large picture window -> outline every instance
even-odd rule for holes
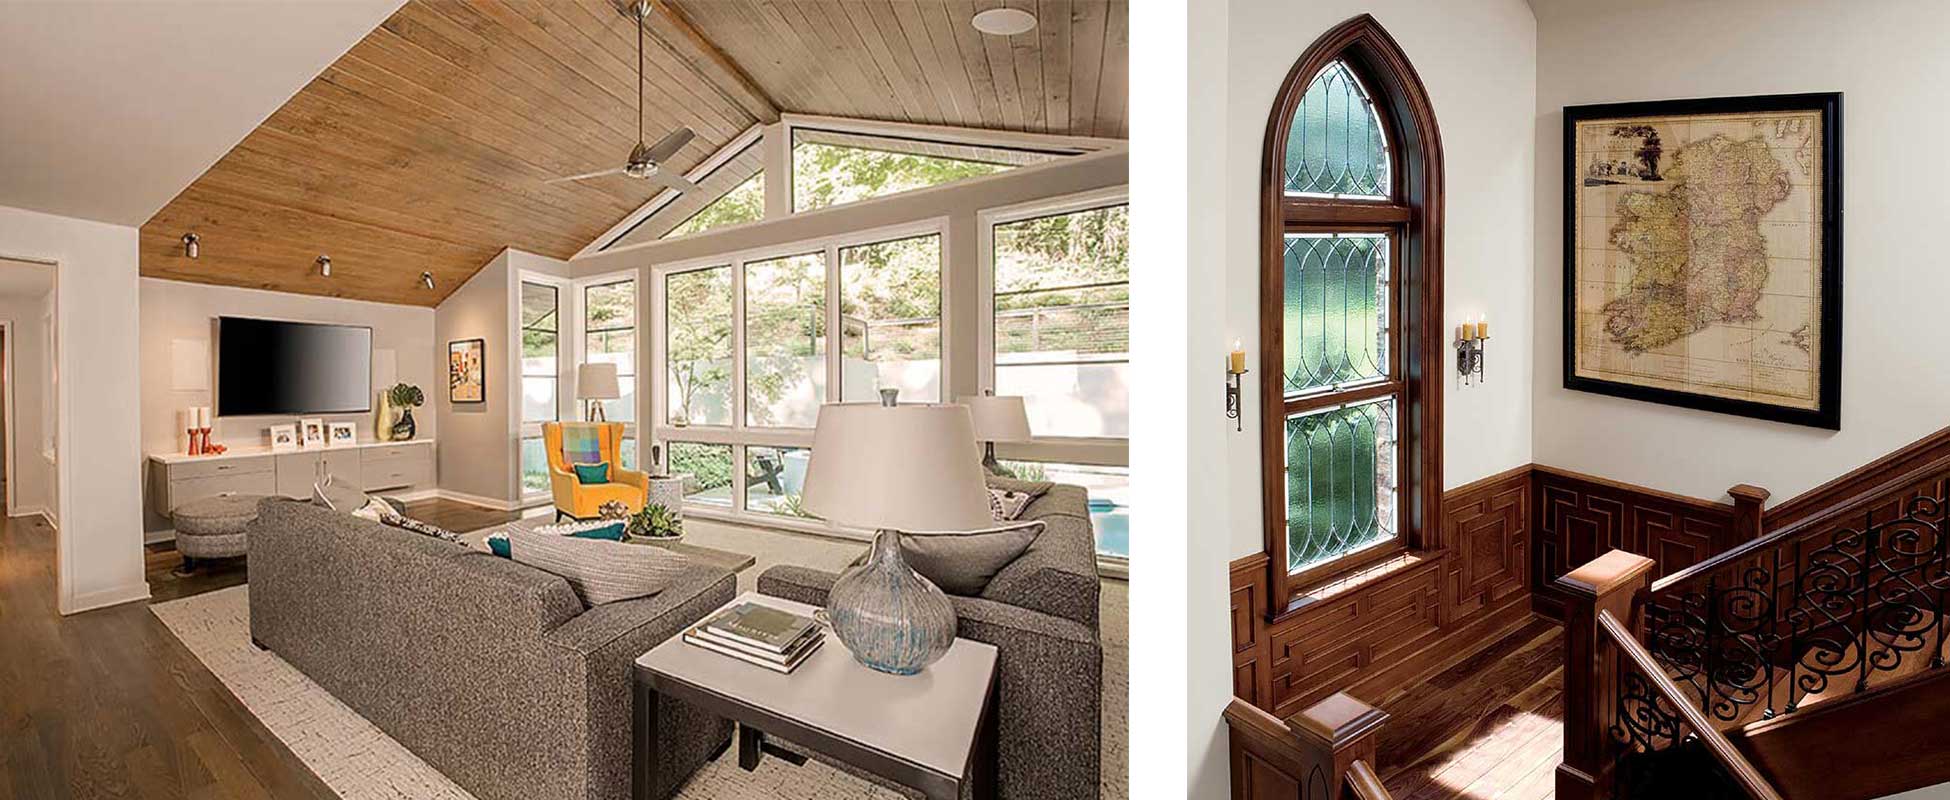
[[[880,389],[897,389],[902,402],[938,402],[945,399],[944,222],[936,221],[791,244],[652,269],[661,290],[650,329],[663,332],[656,351],[661,361],[652,408],[672,471],[686,475],[686,501],[701,509],[765,519],[770,524],[824,531],[831,527],[804,511],[801,499],[819,407],[827,401],[877,401]]]
[[[1439,298],[1440,154],[1427,100],[1399,51],[1371,18],[1362,17],[1330,32],[1305,53],[1289,75],[1271,117],[1262,191],[1261,358],[1262,443],[1267,539],[1277,597],[1287,598],[1313,584],[1401,550],[1429,545],[1440,487],[1439,368],[1442,362]]]
[[[1034,437],[1121,438],[1129,437],[1129,210],[1121,201],[999,218],[990,228],[992,286],[989,337],[993,389],[999,394],[1023,397]]]

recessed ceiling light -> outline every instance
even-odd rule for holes
[[[1007,8],[998,8],[981,12],[973,16],[972,24],[979,32],[995,35],[1014,35],[1028,32],[1036,26],[1038,20],[1030,13],[1021,9]]]

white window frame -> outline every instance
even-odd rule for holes
[[[995,298],[995,230],[997,226],[1029,219],[1129,204],[1129,188],[1125,185],[981,210],[977,214],[978,262],[977,341],[977,367],[979,388],[987,392],[995,388],[994,302]],[[1029,442],[996,444],[997,457],[1005,460],[1034,461],[1128,467],[1129,437],[1036,436]]]
[[[517,274],[516,316],[513,320],[515,346],[520,347],[523,327],[519,313],[521,284],[533,284],[551,287],[556,293],[557,340],[556,351],[555,420],[525,420],[525,379],[530,376],[524,371],[516,376],[514,389],[516,424],[516,484],[520,488],[521,444],[528,439],[542,437],[542,423],[574,418],[574,349],[568,342],[573,290],[573,283],[557,276],[534,272],[522,271]],[[552,492],[546,488],[538,491],[520,490],[520,504],[527,506],[550,500]],[[521,365],[522,357],[517,352],[515,362]]]
[[[645,375],[653,375],[649,392],[648,419],[654,420],[652,442],[667,449],[671,441],[732,446],[732,503],[730,508],[686,502],[685,513],[703,517],[862,540],[870,539],[872,532],[823,522],[754,511],[746,507],[748,447],[812,447],[813,428],[757,427],[747,425],[744,271],[746,263],[817,252],[824,252],[827,346],[825,357],[828,393],[840,391],[842,360],[839,345],[841,281],[840,249],[926,235],[940,236],[941,302],[941,402],[952,402],[954,358],[951,346],[956,324],[949,267],[953,243],[948,216],[940,216],[906,223],[650,266],[648,286],[638,290],[650,292],[649,316],[639,311],[639,352],[649,351],[648,368],[638,371],[640,383]],[[731,270],[732,306],[732,424],[672,426],[668,421],[666,353],[666,280],[669,275],[724,266]],[[647,458],[647,444],[639,441],[639,458]],[[642,344],[646,324],[651,347]]]
[[[643,306],[645,298],[640,271],[626,269],[574,279],[564,284],[571,289],[574,318],[568,326],[574,329],[571,361],[565,369],[567,396],[558,403],[567,407],[561,419],[585,421],[588,414],[587,404],[579,399],[577,390],[578,369],[587,359],[587,310],[586,293],[590,288],[630,281],[635,281],[635,357],[634,376],[639,380],[636,416],[640,417],[643,409],[642,388],[644,336]],[[624,439],[638,440],[639,421],[624,421]],[[637,469],[645,469],[648,453],[642,441],[637,440]]]

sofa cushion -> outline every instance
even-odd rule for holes
[[[690,567],[689,558],[663,548],[596,539],[585,539],[510,529],[508,539],[513,560],[562,577],[586,606],[593,606],[657,594]]]
[[[578,492],[585,502],[584,508],[599,507],[604,503],[613,500],[622,502],[627,506],[642,503],[643,493],[640,488],[624,483],[607,483],[605,484],[584,485],[578,486]]]
[[[912,569],[933,582],[949,595],[979,596],[996,574],[1018,558],[1034,543],[1044,526],[1040,523],[1032,523],[1024,526],[994,530],[963,532],[901,533],[902,557]]]

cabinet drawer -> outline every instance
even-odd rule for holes
[[[381,462],[361,464],[362,484],[366,491],[375,491],[402,488],[431,481],[429,465],[421,461],[402,459],[389,459]]]
[[[177,480],[218,476],[273,472],[275,468],[273,455],[260,455],[256,456],[222,457],[179,462],[166,466],[171,480]]]
[[[267,471],[241,474],[225,474],[173,479],[169,482],[169,508],[174,508],[191,501],[223,494],[244,494],[271,495],[277,491],[277,482],[274,473]]]
[[[400,459],[423,461],[431,461],[432,448],[424,444],[402,444],[400,445],[384,445],[365,447],[359,450],[362,461],[369,462]]]

